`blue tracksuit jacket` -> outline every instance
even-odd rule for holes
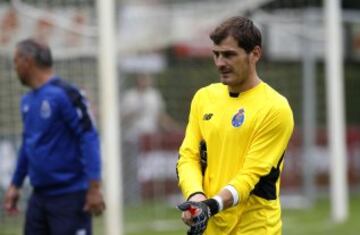
[[[31,184],[35,191],[48,195],[56,195],[84,190],[87,189],[89,180],[99,180],[101,172],[100,149],[98,135],[88,110],[87,102],[78,89],[57,77],[53,77],[47,83],[40,87],[27,93],[22,99],[21,104],[21,109],[23,124],[23,135],[22,144],[12,182],[16,186],[20,187],[28,174]]]

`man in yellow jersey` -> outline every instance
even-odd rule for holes
[[[256,65],[262,55],[261,38],[261,33],[251,20],[244,17],[233,17],[223,22],[211,32],[210,37],[213,42],[213,55],[215,64],[220,74],[220,83],[212,84],[198,90],[192,100],[188,123],[185,137],[179,151],[179,159],[177,164],[178,182],[186,201],[177,207],[182,211],[181,219],[189,226],[188,234],[224,235],[268,235],[281,234],[281,209],[279,197],[280,175],[283,168],[283,156],[294,127],[292,111],[286,99],[258,77]],[[199,147],[200,143],[205,143],[207,154],[204,164]]]

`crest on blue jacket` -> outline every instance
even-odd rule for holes
[[[50,117],[51,115],[51,108],[49,102],[47,100],[43,100],[41,104],[40,113],[42,118],[46,119]]]
[[[232,125],[235,127],[240,127],[243,123],[245,118],[245,114],[243,113],[245,113],[243,108],[239,109],[237,113],[233,116],[232,121]]]

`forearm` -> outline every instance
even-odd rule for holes
[[[189,161],[184,162],[183,159],[179,159],[177,166],[178,177],[179,185],[184,196],[184,198],[188,198],[193,194],[197,192],[203,192],[203,187],[202,185],[203,177],[201,173],[201,169],[198,167],[199,163],[194,162],[196,163],[188,162]]]
[[[23,148],[22,147],[19,153],[19,156],[17,161],[16,166],[12,179],[11,183],[18,188],[20,188],[22,185],[25,177],[26,177],[28,170],[28,161],[24,152]]]
[[[81,147],[85,165],[85,170],[87,177],[89,181],[100,181],[101,177],[101,164],[100,149],[100,145],[97,133],[93,130],[85,133],[81,136]]]
[[[194,151],[189,147],[180,148],[178,161],[176,167],[179,185],[183,194],[186,199],[190,197],[194,193],[199,192],[203,192],[203,176],[201,170],[200,164],[199,153]]]

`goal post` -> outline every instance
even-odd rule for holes
[[[122,210],[122,194],[121,153],[120,129],[119,120],[119,108],[118,79],[116,65],[116,39],[115,8],[114,0],[110,0],[104,1],[98,0],[97,3],[98,14],[99,52],[98,62],[99,66],[98,80],[99,82],[100,94],[102,137],[102,148],[104,163],[104,174],[105,198],[108,205],[105,214],[105,231],[107,235],[123,235]]]
[[[325,35],[326,39],[325,61],[326,65],[327,116],[328,120],[327,124],[328,128],[328,133],[330,156],[330,187],[331,211],[334,222],[340,223],[345,221],[348,216],[348,194],[347,171],[347,158],[345,132],[345,117],[344,96],[343,92],[344,86],[343,56],[342,49],[342,34],[341,6],[339,0],[324,0],[325,26],[326,31]]]

